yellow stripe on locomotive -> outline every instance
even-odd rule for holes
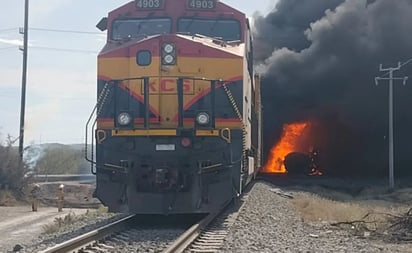
[[[209,39],[209,44],[202,44],[208,41],[202,38],[190,40],[187,38],[183,38],[185,44],[194,44],[192,50],[196,50],[200,52],[205,48],[210,48],[210,51],[223,51],[229,57],[189,56],[183,49],[178,51],[175,56],[176,65],[166,65],[162,64],[162,56],[153,56],[149,66],[139,66],[136,62],[136,57],[113,57],[107,58],[103,56],[99,58],[99,75],[114,79],[123,79],[122,86],[135,96],[136,99],[143,99],[144,95],[144,87],[142,79],[133,80],[134,77],[145,76],[149,77],[149,99],[151,108],[158,118],[152,122],[158,124],[149,124],[154,128],[173,128],[177,127],[177,122],[178,108],[176,96],[177,96],[177,77],[184,77],[183,84],[183,104],[184,108],[195,102],[205,96],[210,94],[211,89],[210,82],[201,80],[201,78],[209,80],[222,80],[217,85],[217,90],[224,82],[231,86],[238,86],[238,89],[242,89],[243,73],[243,60],[242,56],[231,52],[225,48],[211,48],[212,46],[216,46],[214,42]],[[226,118],[217,119],[216,126],[220,128],[229,127],[233,127],[237,128],[241,127],[240,120],[236,120],[232,115],[230,119]],[[107,129],[114,126],[114,122],[106,122],[99,122],[99,127]],[[157,37],[149,39],[157,42],[152,44],[161,48],[162,44]],[[184,127],[193,127],[194,122],[187,119],[184,122]],[[245,49],[242,45],[229,46],[239,52]],[[152,55],[154,54],[147,50]]]

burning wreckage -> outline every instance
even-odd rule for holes
[[[286,173],[295,175],[302,174],[313,176],[322,176],[324,172],[322,170],[319,150],[308,142],[308,138],[312,124],[304,122],[305,123],[297,123],[284,125],[282,134],[280,140],[271,149],[267,162],[262,171],[264,173],[286,174]]]
[[[272,12],[263,16],[258,14],[254,15],[254,56],[256,63],[261,65],[262,83],[264,153],[267,163],[262,172],[346,177],[385,178],[388,170],[388,85],[375,86],[374,77],[382,75],[379,71],[379,63],[388,66],[402,62],[403,66],[394,76],[412,76],[412,52],[410,30],[412,7],[411,0],[386,1],[382,0],[319,0],[303,1],[279,0]],[[401,86],[395,79],[394,86],[394,122],[395,176],[402,179],[411,176],[412,124],[411,109],[412,85]]]

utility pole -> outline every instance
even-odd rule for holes
[[[383,68],[382,64],[380,64],[380,71],[383,72],[388,72],[389,76],[390,77],[375,77],[375,84],[378,85],[380,79],[381,80],[389,80],[389,97],[388,101],[389,101],[388,107],[389,109],[389,189],[393,189],[395,184],[394,181],[394,152],[393,133],[394,129],[393,128],[393,83],[394,80],[403,80],[403,85],[406,85],[406,80],[407,82],[408,77],[406,76],[402,78],[393,76],[393,72],[398,70],[404,65],[399,62],[397,67],[395,67]]]
[[[27,71],[27,67],[28,45],[28,24],[29,4],[29,0],[25,0],[24,23],[23,34],[24,34],[23,57],[22,77],[21,100],[20,124],[19,143],[19,153],[21,160],[23,159],[23,155],[24,135],[24,129],[25,113],[26,91]],[[21,30],[20,33],[22,33]]]

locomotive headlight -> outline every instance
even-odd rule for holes
[[[122,126],[126,126],[130,124],[132,120],[132,118],[130,114],[126,112],[123,112],[118,115],[117,120],[118,124]]]
[[[170,43],[166,44],[165,44],[163,48],[166,53],[169,54],[173,52],[175,48],[173,44],[168,44]]]
[[[164,43],[162,47],[162,64],[165,65],[172,65],[176,64],[176,45],[173,43]]]
[[[204,112],[199,113],[196,117],[196,120],[199,125],[205,125],[209,124],[210,120],[210,116],[206,113]]]
[[[164,63],[168,64],[172,64],[173,63],[175,58],[171,55],[170,54],[166,54],[168,55],[165,55],[163,59],[164,59]]]

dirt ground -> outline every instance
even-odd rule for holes
[[[10,252],[16,244],[26,244],[35,239],[46,230],[46,226],[50,226],[58,218],[62,218],[70,214],[76,216],[81,215],[86,213],[88,209],[93,209],[101,206],[100,202],[92,197],[95,186],[92,184],[86,184],[75,182],[52,182],[48,183],[39,183],[40,189],[37,195],[40,203],[37,212],[32,212],[31,203],[31,196],[30,192],[33,186],[29,186],[26,190],[26,202],[19,202],[9,196],[0,203],[0,234],[5,236],[0,236],[0,253]],[[57,200],[60,184],[64,184],[64,206],[62,212],[58,212],[57,205]]]
[[[0,234],[4,236],[0,236],[0,253],[10,252],[16,244],[25,244],[37,238],[40,234],[44,232],[44,226],[52,224],[55,219],[59,217],[63,217],[71,213],[78,215],[85,214],[88,209],[76,209],[64,208],[62,212],[58,212],[57,208],[53,207],[46,207],[40,206],[37,212],[32,212],[31,206],[27,205],[22,206],[0,207]]]

